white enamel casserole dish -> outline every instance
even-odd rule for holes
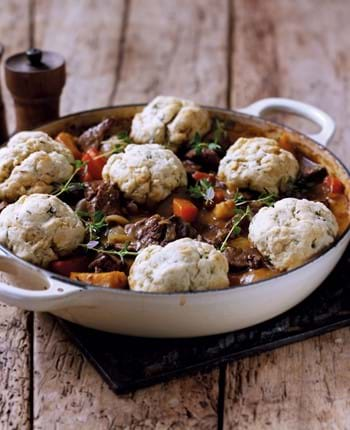
[[[348,228],[332,247],[313,260],[295,269],[275,277],[245,286],[207,292],[160,294],[135,292],[127,290],[117,290],[81,284],[31,265],[18,258],[0,246],[0,270],[6,273],[14,286],[0,281],[0,300],[7,304],[34,311],[45,311],[72,322],[100,330],[128,335],[154,337],[189,337],[209,335],[241,329],[264,321],[282,313],[300,302],[316,289],[334,268],[348,245],[350,238],[350,230]],[[350,177],[346,167],[325,147],[333,135],[335,127],[333,120],[325,113],[314,107],[297,101],[279,98],[261,100],[246,108],[236,111],[208,108],[210,112],[216,115],[266,130],[272,127],[293,134],[305,153],[310,155],[338,176],[345,186],[348,199],[350,195]],[[64,117],[39,128],[52,135],[56,135],[59,131],[76,126],[87,128],[107,117],[128,118],[141,109],[142,105],[130,105],[88,111]],[[305,117],[318,125],[321,130],[316,134],[307,136],[278,124],[270,122],[258,117],[269,110],[285,111]]]

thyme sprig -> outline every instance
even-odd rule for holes
[[[77,211],[77,215],[81,218],[89,235],[89,243],[95,241],[97,245],[104,230],[108,225],[105,219],[104,213],[101,211],[97,211],[93,213],[92,218],[89,213],[84,211]]]
[[[232,219],[232,225],[230,229],[222,243],[219,249],[220,252],[224,252],[227,247],[227,243],[231,236],[233,235],[237,236],[240,234],[241,230],[240,223],[246,218],[247,218],[251,219],[252,215],[251,209],[250,209],[249,205],[243,210],[238,208],[234,208],[235,214]]]
[[[238,207],[247,204],[251,202],[261,203],[266,206],[272,206],[276,201],[278,197],[276,194],[267,192],[261,193],[258,197],[258,198],[250,200],[245,199],[245,198],[242,193],[238,192],[237,191],[233,197],[233,200],[236,207]]]
[[[77,173],[84,167],[87,163],[80,160],[75,160],[74,164],[75,168],[73,172],[66,182],[65,183],[60,185],[53,193],[56,197],[60,196],[64,193],[73,191],[84,188],[84,186],[82,182],[72,182]]]
[[[203,198],[206,204],[212,203],[215,196],[215,191],[213,186],[211,182],[207,179],[202,179],[198,181],[197,181],[195,185],[190,187],[189,186],[189,190],[191,197],[198,199]]]
[[[86,249],[96,251],[94,252],[110,255],[114,255],[119,256],[122,262],[124,262],[124,257],[129,256],[137,256],[139,252],[135,251],[129,251],[128,246],[129,246],[129,242],[125,243],[125,244],[122,249],[118,251],[116,250],[110,250],[98,247],[97,248],[97,244],[91,242],[95,242],[96,241],[92,241],[87,244],[82,244],[79,246],[86,248]]]

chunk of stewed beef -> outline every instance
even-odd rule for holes
[[[114,119],[108,118],[95,126],[88,129],[83,133],[82,133],[78,139],[78,145],[83,152],[92,147],[98,148],[103,140],[107,137],[107,133],[111,130],[115,123]]]
[[[198,236],[196,229],[190,224],[175,216],[165,218],[157,214],[150,217],[140,220],[132,224],[125,225],[125,230],[127,234],[135,239],[136,243],[136,248],[139,249],[153,244],[157,244],[163,246],[175,240],[186,237],[194,238]]]
[[[90,263],[88,267],[90,271],[93,271],[97,273],[104,272],[119,271],[123,271],[125,266],[120,257],[113,255],[100,254]]]
[[[224,252],[225,257],[226,257],[230,267],[230,271],[242,271],[248,269],[256,269],[261,267],[265,264],[262,256],[256,248],[252,247],[245,249],[238,248],[234,247],[228,247]]]
[[[98,211],[102,211],[105,216],[113,214],[121,214],[120,201],[120,192],[117,186],[112,184],[106,183],[102,181],[92,181],[85,184],[85,198],[87,202],[88,211],[91,213]]]
[[[208,148],[204,148],[198,153],[193,149],[189,150],[185,155],[185,158],[201,165],[204,169],[213,170],[217,170],[218,167],[220,162],[220,158],[216,151],[213,150]]]
[[[321,182],[325,177],[327,175],[327,171],[325,167],[303,156],[299,159],[300,175],[301,179],[306,182],[310,182],[317,183]]]

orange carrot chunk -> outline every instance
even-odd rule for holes
[[[179,198],[174,198],[173,201],[173,214],[181,218],[185,221],[187,222],[191,222],[195,220],[198,214],[198,209],[190,200]]]
[[[64,144],[72,153],[75,159],[81,159],[82,155],[75,142],[75,138],[69,133],[65,132],[61,132],[56,136],[55,140],[59,142]]]
[[[90,284],[112,288],[122,289],[127,287],[127,277],[124,272],[116,271],[109,272],[94,273],[80,272],[73,272],[69,275],[71,279],[78,280]]]

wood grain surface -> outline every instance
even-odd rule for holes
[[[0,309],[0,429],[29,429],[31,424],[31,353],[32,331],[32,314],[1,304]],[[30,26],[29,1],[23,0],[5,0],[1,2],[0,21],[0,39],[5,48],[5,57],[28,47],[29,39],[28,40]],[[11,101],[8,91],[4,86],[3,72],[1,78],[4,102],[7,106],[11,106]],[[12,109],[7,109],[7,120],[13,130],[14,124],[14,115]],[[21,21],[21,26],[16,25]],[[16,26],[17,30],[13,31]]]
[[[349,85],[350,61],[349,33],[344,24],[350,16],[350,8],[341,1],[305,1],[281,2],[274,0],[259,2],[252,0],[236,0],[233,9],[231,101],[233,106],[244,106],[261,97],[282,96],[298,99],[315,104],[331,114],[337,120],[337,133],[330,146],[344,161],[350,164],[350,145],[346,143],[350,139],[348,123],[350,89]],[[350,350],[350,328],[340,331],[232,364],[227,366],[224,417],[224,429],[247,429],[251,430],[274,429],[292,430],[297,429],[334,429],[341,430],[350,428],[350,368],[349,364]],[[304,127],[302,122],[293,119],[292,125]]]
[[[125,4],[120,1],[105,1],[102,8],[97,7],[98,1],[81,2],[78,6],[68,1],[59,1],[36,1],[34,20],[34,39],[37,46],[59,51],[67,58],[69,75],[62,102],[65,113],[115,103],[124,103],[147,100],[161,92],[172,93],[176,87],[177,94],[195,98],[201,102],[225,105],[226,86],[221,84],[226,82],[225,51],[226,30],[225,25],[219,26],[217,21],[224,18],[210,0],[193,1],[186,7],[187,1],[161,0],[157,1],[139,0]],[[212,429],[217,427],[218,370],[186,378],[139,391],[134,396],[116,396],[67,339],[65,335],[49,316],[36,315],[34,325],[34,429],[46,429],[47,422],[55,422],[58,428],[75,429],[80,426],[85,429],[164,428],[187,428]],[[203,56],[208,48],[213,54],[213,62],[208,59],[198,62],[198,56]],[[205,84],[208,73],[214,80],[209,92]],[[169,36],[175,33],[183,34],[179,41],[171,41]],[[60,33],[57,37],[57,21],[62,23]],[[187,69],[186,73],[176,73],[185,65]],[[225,8],[226,2],[221,0],[221,7]],[[152,86],[151,79],[156,79],[157,83]]]
[[[62,99],[62,114],[110,104],[146,101],[158,94],[173,94],[211,105],[240,107],[262,97],[281,96],[296,98],[319,106],[336,118],[339,127],[331,147],[345,161],[350,162],[350,130],[347,124],[349,113],[350,38],[348,28],[350,5],[346,0],[263,0],[79,0],[1,0],[0,36],[7,49],[6,54],[26,49],[33,41],[37,47],[60,51],[67,58],[68,78]],[[30,314],[2,305],[0,320],[0,429],[11,429],[209,429],[222,428],[229,429],[350,429],[350,329],[346,329],[229,365],[224,369],[182,378],[125,396],[114,395],[49,315],[36,314],[32,323]],[[290,122],[298,127],[310,127],[294,117]],[[8,119],[13,130],[13,111],[8,111]],[[4,90],[5,102],[9,105],[9,94]]]

